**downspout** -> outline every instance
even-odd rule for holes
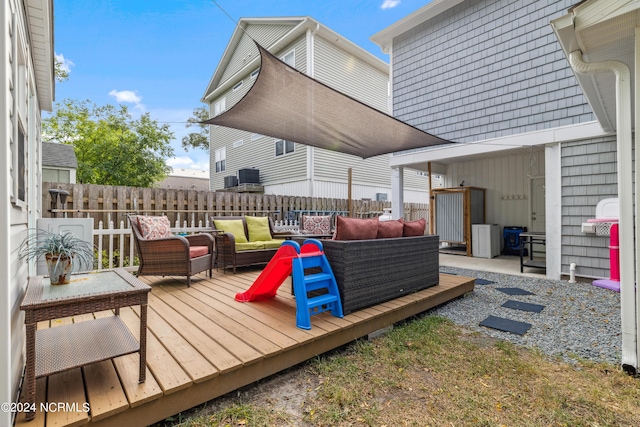
[[[318,22],[313,30],[307,30],[306,45],[307,55],[307,59],[306,63],[307,67],[307,75],[312,78],[314,78],[315,57],[315,42],[314,37],[320,28],[320,24]],[[314,197],[315,193],[314,189],[315,185],[315,148],[309,145],[307,148],[307,171],[308,193],[308,197]]]
[[[620,287],[622,342],[622,367],[626,372],[634,374],[638,368],[635,281],[634,220],[633,191],[632,146],[631,95],[630,71],[626,64],[618,61],[605,61],[594,63],[585,63],[582,59],[582,51],[576,50],[569,55],[569,60],[572,67],[579,74],[592,74],[608,72],[613,72],[616,77],[616,118],[618,195],[620,207],[619,225],[621,230],[626,230],[620,233]]]

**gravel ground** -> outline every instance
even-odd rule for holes
[[[492,284],[482,285],[476,284],[474,292],[436,308],[430,312],[448,318],[457,324],[466,326],[474,330],[481,331],[493,337],[531,348],[539,348],[543,353],[553,356],[559,356],[565,361],[570,363],[575,362],[576,357],[597,362],[605,362],[620,365],[621,355],[620,293],[597,287],[585,282],[574,283],[463,269],[451,267],[441,267],[440,272],[479,278],[496,282]],[[528,323],[533,326],[522,336],[479,326],[479,323],[490,315]],[[508,300],[537,304],[546,306],[540,313],[534,313],[500,307]],[[516,287],[533,293],[535,295],[508,295],[495,288]]]

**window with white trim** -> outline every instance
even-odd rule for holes
[[[292,153],[295,151],[295,146],[294,142],[286,140],[281,140],[281,139],[275,141],[275,156],[277,157]]]
[[[263,135],[255,133],[251,135],[251,141],[255,141],[263,137]]]
[[[27,151],[28,135],[26,131],[27,127],[28,111],[28,95],[31,90],[27,78],[27,66],[20,40],[13,40],[14,46],[18,53],[17,63],[14,69],[15,82],[13,88],[13,96],[17,103],[17,111],[14,111],[12,120],[13,128],[13,134],[11,138],[11,151],[12,155],[11,164],[11,177],[12,181],[11,192],[11,200],[14,205],[25,207],[27,202]]]
[[[234,92],[241,88],[243,85],[243,81],[240,81],[240,82],[233,86],[233,90]]]
[[[215,150],[215,167],[216,173],[218,173],[226,171],[226,147],[222,147],[222,148]]]
[[[219,115],[223,113],[226,109],[226,97],[224,97],[215,102],[214,105],[214,117]]]
[[[235,141],[232,146],[234,147],[232,148],[237,148],[243,145],[244,141],[242,140],[237,140],[239,141]]]
[[[281,60],[288,65],[295,68],[295,49],[289,52],[281,57]]]
[[[252,79],[257,77],[259,73],[260,69],[258,69],[254,71],[250,74],[250,76]]]

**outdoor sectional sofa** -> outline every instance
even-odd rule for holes
[[[424,235],[424,221],[421,221],[422,232],[405,232],[405,234],[419,234],[411,236],[407,235],[400,237],[382,237],[390,234],[380,233],[373,239],[371,233],[363,239],[357,239],[358,235],[357,231],[346,236],[350,240],[340,240],[340,228],[345,220],[338,216],[336,240],[322,240],[323,248],[337,281],[344,313],[347,314],[357,310],[437,285],[439,281],[438,235]],[[377,218],[364,220],[348,218],[348,222],[357,228],[358,221],[372,221],[365,226],[371,229],[378,222]],[[395,221],[379,222],[378,227],[398,227]]]

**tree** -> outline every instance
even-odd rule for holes
[[[55,56],[54,59],[54,72],[55,80],[59,82],[63,82],[68,80],[69,78],[69,71],[65,68],[63,62],[57,57],[59,56]]]
[[[143,187],[148,187],[165,178],[170,171],[164,160],[174,155],[170,143],[174,136],[167,124],[160,125],[146,113],[137,119],[133,119],[126,106],[116,107],[112,105],[98,106],[88,101],[65,100],[55,105],[52,116],[43,120],[43,141],[73,144],[78,163],[77,180],[81,183]]]
[[[193,116],[187,120],[186,128],[189,128],[193,126],[198,126],[199,130],[188,134],[182,139],[182,146],[187,152],[189,148],[196,149],[202,149],[208,151],[209,149],[209,125],[201,123],[209,119],[209,112],[205,106],[194,108],[193,112]]]

